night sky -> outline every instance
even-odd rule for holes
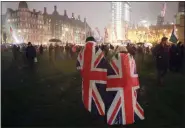
[[[101,35],[103,35],[104,27],[110,23],[111,19],[111,6],[110,2],[27,2],[28,6],[30,10],[36,9],[36,11],[44,11],[44,7],[47,7],[47,11],[48,13],[52,13],[56,4],[57,7],[57,11],[63,16],[65,8],[67,11],[67,13],[71,18],[72,12],[74,12],[76,18],[79,14],[81,17],[82,22],[86,16],[87,20],[87,21],[91,27],[92,28],[98,27],[100,29]],[[132,23],[136,23],[140,21],[142,19],[148,20],[151,24],[156,24],[156,18],[158,14],[160,14],[161,9],[162,11],[163,2],[131,2],[132,9],[131,16],[131,21]],[[167,2],[167,6],[165,20],[167,22],[174,22],[174,15],[177,13],[178,9],[178,2]],[[2,2],[2,14],[6,13],[7,8],[18,9],[18,6],[19,2]]]

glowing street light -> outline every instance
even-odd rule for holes
[[[64,29],[67,31],[70,29],[66,28]]]

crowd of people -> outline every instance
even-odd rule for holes
[[[128,43],[125,47],[128,52],[136,58],[140,58],[142,64],[144,61],[144,56],[148,54],[149,55],[153,55],[154,59],[155,57],[156,66],[158,73],[158,79],[160,84],[162,84],[163,78],[167,72],[169,70],[173,72],[181,72],[183,68],[185,55],[184,50],[185,49],[184,45],[181,41],[177,44],[172,44],[168,43],[168,38],[164,37],[163,36],[160,43],[155,45],[152,47],[146,47],[142,44],[138,45],[136,44],[132,44]],[[16,61],[23,60],[23,63],[30,66],[32,69],[34,66],[35,62],[39,61],[38,59],[37,61],[37,56],[41,56],[45,53],[47,53],[50,61],[55,61],[69,59],[76,59],[76,58],[78,54],[84,46],[80,45],[70,44],[63,45],[59,45],[59,43],[52,43],[48,46],[45,45],[35,46],[30,42],[29,41],[27,45],[13,45],[12,47],[13,59]],[[119,47],[117,44],[117,46],[110,44],[102,44],[98,43],[96,47],[101,48],[103,52],[104,50],[105,56],[108,60],[109,59],[116,54],[117,51]]]
[[[182,42],[180,42],[177,44],[169,44],[168,42],[168,38],[164,37],[161,40],[160,44],[156,45],[153,49],[152,52],[155,58],[156,62],[156,66],[158,74],[158,81],[160,85],[163,84],[163,79],[166,74],[169,71],[167,70],[174,72],[182,72],[184,67],[183,66],[185,63],[184,64],[185,55],[184,57],[185,48]]]

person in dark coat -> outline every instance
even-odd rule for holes
[[[58,44],[56,44],[54,48],[54,51],[55,61],[59,59],[60,55],[59,57],[60,52],[60,48]]]
[[[183,61],[184,57],[184,47],[182,43],[183,42],[179,42],[177,45],[177,55],[178,53],[177,62],[177,68],[176,69],[179,73],[179,71],[183,71],[182,68],[183,70],[183,65],[184,65]]]
[[[52,44],[50,44],[49,47],[49,60],[52,61],[53,59],[53,50],[54,48]]]
[[[170,56],[169,61],[169,67],[170,71],[174,72],[175,71],[177,70],[177,61],[179,57],[178,51],[177,50],[177,46],[174,44],[173,43],[169,49]]]
[[[14,44],[12,48],[13,58],[15,60],[17,60],[18,51],[17,50],[17,46],[15,45]]]
[[[131,44],[127,44],[126,49],[127,47],[128,52],[133,56],[135,56],[136,52],[136,51],[135,47],[130,45]]]
[[[28,62],[29,65],[32,69],[34,65],[34,59],[36,56],[36,50],[34,46],[32,46],[31,42],[28,42],[28,45],[26,49],[26,55]]]
[[[68,43],[67,43],[65,47],[66,54],[66,58],[70,58],[70,47]]]
[[[161,43],[155,46],[155,48],[153,50],[153,55],[155,56],[156,62],[157,74],[157,78],[160,86],[161,85],[163,84],[163,79],[167,72],[169,64],[169,47],[167,46],[167,42],[168,38],[167,37],[163,37],[161,40]]]
[[[42,43],[39,48],[39,52],[41,56],[43,53],[43,48]]]

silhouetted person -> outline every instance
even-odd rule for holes
[[[169,50],[170,55],[169,62],[169,67],[170,71],[174,72],[177,71],[177,61],[179,57],[179,55],[177,47],[175,44],[172,44]]]
[[[60,59],[59,58],[60,48],[58,44],[56,44],[54,50],[55,61],[56,60]]]
[[[52,44],[50,44],[49,47],[49,60],[52,61],[53,57],[53,49],[54,49]]]
[[[43,53],[43,48],[42,43],[39,48],[39,52],[41,56]]]
[[[18,53],[17,48],[16,44],[15,46],[14,44],[12,48],[13,58],[15,60],[17,60]]]
[[[153,55],[155,56],[156,60],[157,76],[158,81],[161,86],[163,83],[163,79],[167,72],[169,64],[169,49],[167,45],[167,40],[169,39],[165,37],[164,36],[161,40],[160,44],[156,45],[154,49],[153,50]]]
[[[182,68],[183,70],[183,65],[184,65],[183,61],[185,56],[184,55],[184,46],[182,42],[179,42],[177,45],[177,51],[178,55],[177,60],[177,71],[181,71],[182,70],[183,72]]]
[[[65,47],[66,57],[69,58],[70,58],[70,47],[67,43]]]
[[[34,59],[36,56],[36,50],[34,46],[32,46],[31,42],[28,42],[28,45],[26,49],[26,55],[28,62],[29,65],[32,69],[34,65]]]

